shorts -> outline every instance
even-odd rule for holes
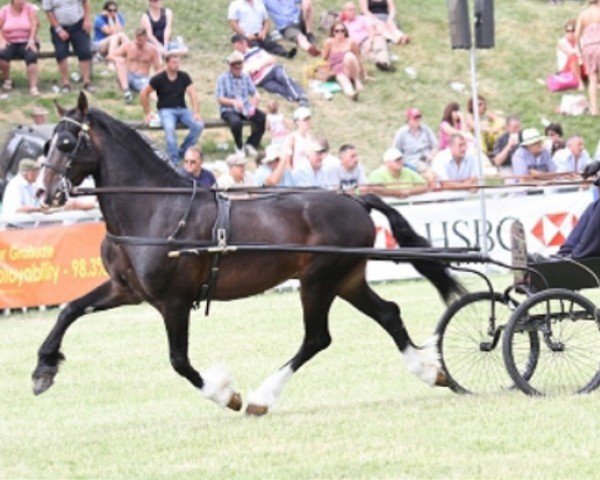
[[[55,57],[58,63],[69,57],[69,45],[71,45],[79,60],[82,61],[88,61],[92,59],[91,42],[88,33],[83,30],[83,19],[75,24],[68,26],[62,26],[68,32],[70,36],[69,40],[64,41],[56,34],[53,28],[50,29],[52,43],[54,44],[55,50]]]
[[[150,77],[132,72],[128,72],[127,77],[128,85],[129,89],[134,91],[141,92],[149,83]]]
[[[27,43],[8,43],[5,49],[0,50],[0,59],[10,62],[12,60],[20,59],[25,61],[26,65],[35,64],[37,63],[37,53],[31,50],[26,48]],[[36,45],[39,51],[40,45],[36,41]]]
[[[303,30],[301,24],[292,24],[280,30],[280,32],[283,38],[289,41],[296,42],[298,36],[303,34]]]

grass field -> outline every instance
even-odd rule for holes
[[[442,0],[396,0],[399,18],[403,27],[415,39],[409,47],[393,47],[393,52],[399,56],[397,73],[384,75],[368,64],[368,73],[372,77],[357,104],[338,94],[330,103],[312,95],[311,102],[314,110],[313,123],[315,130],[328,138],[334,150],[344,143],[351,142],[357,145],[363,162],[371,169],[378,165],[383,152],[391,142],[395,132],[404,122],[404,111],[408,106],[417,105],[423,110],[425,122],[437,131],[444,107],[450,101],[458,101],[464,110],[470,92],[469,88],[460,94],[449,88],[452,81],[470,85],[469,61],[468,52],[450,50],[446,2]],[[578,133],[583,135],[592,152],[598,142],[597,121],[590,117],[561,117],[553,112],[560,101],[560,94],[551,94],[537,82],[556,70],[555,47],[566,20],[575,16],[582,7],[580,2],[568,1],[559,6],[549,6],[545,0],[503,0],[495,2],[496,16],[496,49],[478,52],[480,93],[487,97],[491,109],[521,114],[525,127],[542,128],[541,118],[562,122],[567,135]],[[190,47],[191,53],[181,66],[194,78],[204,118],[218,118],[214,90],[216,78],[226,67],[224,60],[231,49],[229,42],[230,30],[226,22],[227,0],[204,1],[191,4],[188,0],[168,0],[164,3],[175,11],[175,33],[183,35]],[[40,86],[42,98],[34,102],[21,87],[25,84],[24,67],[18,64],[14,66],[14,77],[18,87],[8,100],[0,100],[0,134],[16,123],[29,122],[33,105],[40,104],[52,110],[56,95],[50,90],[57,77],[54,60],[40,62],[42,69]],[[96,69],[95,83],[100,88],[90,101],[93,105],[107,110],[120,119],[142,120],[142,108],[138,105],[125,106],[112,74],[99,64]],[[229,132],[225,128],[204,133],[200,142],[211,158],[218,158],[225,155],[216,148],[219,143],[232,141]],[[119,4],[127,19],[126,29],[131,34],[147,4],[146,0],[120,0]],[[304,52],[292,61],[283,61],[295,78],[302,79],[302,67],[312,60]],[[318,14],[327,9],[339,9],[342,0],[313,0]],[[41,32],[45,49],[50,49],[47,21],[43,18]],[[75,93],[59,97],[64,105],[75,105]],[[413,80],[403,72],[409,65],[417,70],[417,78]],[[282,101],[282,111],[290,117],[294,105]],[[101,2],[92,2],[94,13],[99,11]],[[324,40],[325,32],[317,32],[320,43]],[[71,62],[72,69],[76,69],[76,62]],[[53,111],[51,120],[58,118]],[[155,137],[162,141],[162,134]]]
[[[67,357],[52,389],[39,398],[32,395],[30,381],[37,348],[53,324],[57,312],[31,313],[0,320],[2,387],[0,391],[0,479],[111,478],[294,479],[487,478],[596,478],[599,467],[600,425],[597,395],[536,400],[515,392],[484,396],[456,396],[446,389],[430,389],[407,373],[391,341],[375,324],[340,301],[334,305],[331,322],[333,345],[313,360],[290,381],[275,412],[258,419],[222,410],[205,400],[170,368],[162,323],[157,313],[145,306],[95,314],[79,322],[67,334],[63,349]],[[192,362],[201,370],[215,363],[227,363],[244,395],[295,352],[302,335],[297,293],[271,293],[242,301],[214,304],[210,318],[194,312],[190,344]],[[376,286],[381,295],[399,302],[409,329],[417,343],[429,336],[443,308],[430,285],[420,280]],[[497,285],[506,285],[507,277],[495,278]]]

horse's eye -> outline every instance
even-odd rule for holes
[[[76,140],[73,134],[69,132],[64,132],[59,138],[57,144],[57,148],[61,151],[65,153],[71,153],[74,149],[76,144]]]

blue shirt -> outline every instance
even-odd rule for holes
[[[329,184],[328,176],[322,168],[316,171],[312,168],[303,168],[301,167],[293,171],[293,177],[295,186],[302,187],[316,187],[327,188]]]
[[[216,88],[216,99],[225,98],[242,100],[244,107],[243,115],[247,116],[247,113],[252,107],[250,100],[257,92],[255,87],[250,78],[247,74],[242,73],[240,77],[233,76],[229,70],[218,77]],[[221,114],[228,112],[236,111],[233,106],[220,104],[220,110]]]
[[[520,146],[515,152],[512,158],[513,173],[520,176],[529,175],[531,170],[536,170],[542,172],[552,172],[556,171],[556,167],[551,157],[550,152],[544,149],[541,152],[537,157],[533,156],[526,147]]]
[[[264,0],[265,7],[275,26],[278,30],[282,30],[291,25],[299,24],[300,18],[300,9],[298,4],[293,0]]]
[[[186,170],[182,168],[179,168],[178,171],[181,175],[194,181],[199,187],[204,188],[210,188],[216,183],[216,179],[213,173],[203,168],[200,172],[200,175],[196,177]]]
[[[257,186],[263,186],[266,179],[271,175],[272,171],[269,167],[265,165],[261,165],[255,172],[254,177],[255,182]],[[290,171],[286,170],[280,181],[277,185],[277,187],[291,187],[295,186],[293,177]]]
[[[99,14],[95,19],[94,24],[94,42],[99,42],[103,40],[108,37],[102,30],[103,27],[109,25],[109,21],[108,16],[103,14]],[[117,18],[121,25],[125,25],[125,19],[123,15],[119,12],[117,12]]]

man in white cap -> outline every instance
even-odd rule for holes
[[[327,150],[321,142],[314,142],[309,147],[308,164],[300,167],[293,170],[293,176],[295,185],[301,187],[312,187],[329,188],[328,177],[323,168],[323,163]]]
[[[521,183],[531,178],[538,179],[548,177],[549,174],[556,171],[556,166],[552,160],[550,152],[544,148],[543,143],[545,139],[536,128],[529,128],[522,131],[520,147],[515,152],[512,158],[513,174],[521,177]]]
[[[5,189],[2,201],[2,214],[28,213],[37,212],[42,211],[39,201],[35,195],[35,183],[42,165],[32,159],[25,158],[20,161],[17,174],[10,180]]]
[[[368,177],[368,183],[373,185],[368,189],[373,193],[384,196],[404,198],[413,195],[425,193],[428,189],[425,179],[420,175],[414,171],[405,167],[402,152],[396,148],[393,147],[385,151],[383,158],[383,165],[374,170]]]
[[[216,88],[216,97],[219,104],[221,117],[229,126],[235,141],[236,154],[255,156],[265,130],[266,115],[258,109],[259,97],[258,92],[251,79],[248,75],[243,73],[244,55],[240,52],[234,51],[227,58],[229,69],[218,77]],[[244,145],[242,134],[242,120],[249,120],[251,124],[251,134]]]
[[[228,172],[220,176],[217,180],[217,186],[220,188],[250,187],[256,185],[252,173],[246,170],[247,159],[243,156],[234,154],[230,154],[226,159],[226,163],[228,167]]]
[[[288,162],[281,156],[280,147],[271,143],[266,149],[264,158],[261,161],[261,165],[256,171],[254,177],[257,186],[274,187],[290,187],[295,186],[293,177],[290,170]]]

